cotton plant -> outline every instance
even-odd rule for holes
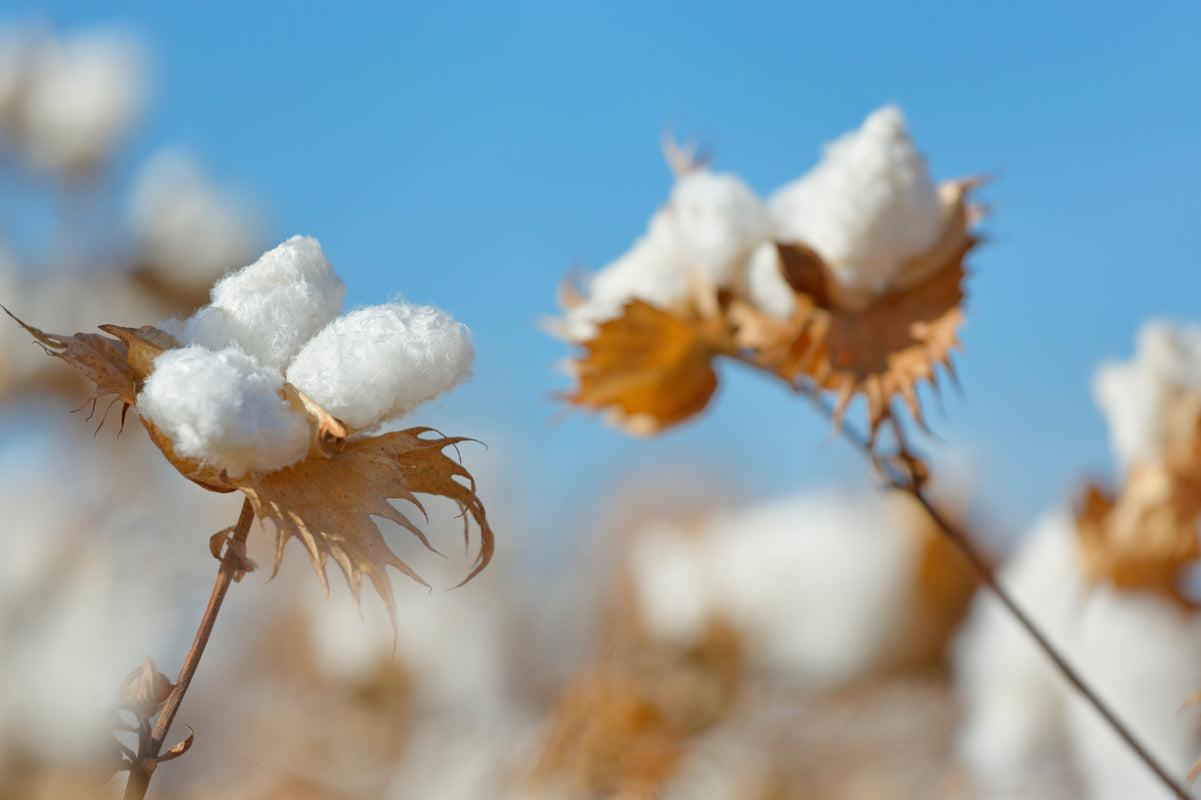
[[[934,183],[897,107],[888,105],[870,114],[862,126],[828,145],[821,161],[809,173],[762,201],[735,176],[714,173],[704,164],[668,152],[678,176],[668,202],[653,217],[647,232],[628,252],[583,283],[560,291],[565,315],[552,329],[585,351],[568,366],[578,383],[567,399],[582,408],[604,411],[610,420],[637,434],[653,434],[690,418],[705,408],[718,383],[712,364],[718,354],[747,362],[795,385],[836,396],[836,422],[856,396],[866,397],[872,438],[892,413],[892,401],[901,398],[918,424],[923,422],[916,386],[935,379],[940,366],[949,371],[962,320],[964,258],[977,241],[972,231],[980,210],[967,199],[974,181]]]
[[[109,161],[135,125],[145,103],[148,85],[145,46],[131,33],[99,29],[63,35],[32,25],[11,27],[0,36],[0,133],[24,158],[37,167],[66,175],[87,175]]]
[[[95,384],[94,403],[106,398],[121,406],[122,423],[130,407],[169,462],[188,479],[213,492],[242,492],[246,498],[238,525],[211,538],[210,546],[223,565],[202,629],[209,630],[229,583],[254,567],[243,555],[252,520],[272,520],[276,541],[274,569],[278,570],[288,539],[300,540],[324,586],[329,559],[339,564],[356,603],[367,578],[395,620],[395,601],[387,566],[425,582],[389,548],[372,517],[391,520],[431,546],[423,531],[388,499],[405,500],[423,511],[417,493],[447,497],[479,525],[480,547],[467,581],[485,567],[491,558],[494,540],[470,474],[443,451],[464,441],[417,427],[383,433],[385,425],[453,388],[468,376],[473,353],[468,330],[440,309],[399,300],[342,313],[346,289],[315,239],[297,236],[214,284],[210,303],[186,318],[138,329],[102,324],[104,334],[57,335],[20,323],[51,354],[73,365]],[[161,697],[150,678],[135,683],[149,699],[137,710],[140,749],[126,753],[131,775],[126,797],[141,797],[160,758],[159,748],[208,636],[198,638],[175,688]],[[190,738],[161,757],[173,757],[187,749]],[[164,707],[151,735],[149,719]]]

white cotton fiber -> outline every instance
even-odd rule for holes
[[[264,365],[283,370],[309,339],[342,312],[347,287],[333,271],[316,238],[294,236],[261,257],[254,263],[220,280],[212,289],[210,305],[201,309],[183,325],[181,341],[214,349],[235,345],[256,357]]]
[[[594,275],[586,288],[587,298],[583,304],[567,312],[564,321],[564,333],[569,340],[584,341],[596,335],[598,323],[617,317],[626,303],[636,298],[663,309],[688,297],[692,287],[692,280],[673,217],[667,210],[661,210],[652,217],[646,234],[635,242],[631,249]]]
[[[149,418],[172,440],[177,453],[222,467],[232,478],[251,471],[272,471],[289,465],[304,457],[311,441],[308,418],[297,412],[279,395],[284,380],[276,369],[259,366],[252,357],[234,348],[215,351],[196,346],[165,351],[155,361],[155,369],[146,381],[137,403],[138,411]]]
[[[473,352],[467,328],[436,307],[400,302],[359,309],[333,321],[309,341],[288,368],[287,380],[352,429],[365,430],[405,413],[453,388],[469,375]]]
[[[643,624],[653,638],[684,647],[696,645],[701,641],[714,616],[709,536],[672,525],[660,524],[647,530],[632,543],[630,555],[630,570],[635,596]]]
[[[1065,695],[1067,688],[1046,657],[990,593],[978,593],[955,648],[956,685],[966,710],[955,748],[982,790],[990,797],[1022,796],[1020,789],[1041,783],[1060,769],[1065,757]],[[1040,519],[1017,552],[999,572],[998,580],[1058,646],[1065,647],[1067,634],[1086,595],[1075,551],[1075,526],[1070,516],[1062,512]]]
[[[942,230],[942,213],[938,190],[927,171],[925,161],[910,138],[900,109],[888,105],[869,115],[860,129],[846,134],[826,146],[822,160],[806,175],[776,192],[769,201],[778,240],[803,242],[814,248],[828,264],[835,280],[847,289],[876,293],[886,290],[895,272],[905,261],[933,247]]]
[[[715,286],[728,286],[736,280],[752,250],[771,235],[770,219],[763,203],[743,181],[730,174],[716,174],[704,169],[686,171],[676,182],[668,206],[676,227],[678,238],[691,269]]]
[[[775,242],[764,242],[753,251],[747,269],[747,283],[749,298],[752,304],[761,311],[782,319],[788,319],[793,315],[797,306],[795,290],[788,284],[783,275],[778,251]]]
[[[1186,700],[1201,688],[1201,616],[1164,597],[1148,592],[1121,592],[1109,586],[1100,586],[1091,594],[1072,631],[1073,653],[1086,678],[1157,759],[1175,776],[1184,776],[1201,753],[1201,733],[1197,710],[1182,708]],[[1165,799],[1173,796],[1083,699],[1073,695],[1069,707],[1068,726],[1086,795],[1090,800]]]
[[[128,214],[142,250],[142,260],[159,277],[172,285],[191,290],[206,290],[227,271],[246,264],[259,252],[260,236],[257,216],[239,193],[213,182],[192,157],[183,152],[169,150],[158,153],[147,162],[137,177]]]
[[[30,61],[20,111],[23,143],[37,163],[53,169],[88,168],[109,156],[137,119],[146,95],[146,72],[142,44],[127,34],[94,32],[56,40],[48,38],[39,44]]]
[[[1095,373],[1093,383],[1094,398],[1107,419],[1113,451],[1123,470],[1128,470],[1137,463],[1162,457],[1174,434],[1172,411],[1187,396],[1201,394],[1201,329],[1158,321],[1145,323],[1139,333],[1134,361],[1104,364]]]

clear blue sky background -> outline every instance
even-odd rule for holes
[[[1196,241],[1201,209],[1201,4],[1031,3],[882,4],[853,2],[750,4],[552,3],[206,4],[54,2],[26,7],[68,30],[101,22],[129,24],[155,48],[156,100],[127,160],[131,166],[162,145],[185,144],[219,173],[252,187],[272,212],[276,239],[298,232],[317,236],[350,288],[350,304],[381,302],[396,293],[449,309],[473,329],[478,352],[474,381],[416,420],[487,439],[498,461],[509,464],[507,491],[544,508],[535,525],[544,534],[572,528],[574,511],[598,509],[608,489],[635,475],[679,469],[715,476],[753,496],[779,493],[864,472],[811,411],[768,380],[732,368],[707,416],[655,441],[633,441],[585,415],[562,420],[550,394],[567,386],[554,367],[569,351],[537,328],[538,316],[554,313],[554,287],[572,265],[601,266],[627,249],[671,187],[657,144],[665,125],[713,145],[717,168],[737,172],[762,194],[799,175],[815,161],[820,146],[887,101],[901,104],[937,178],[999,171],[985,195],[994,213],[984,226],[991,239],[972,256],[969,317],[959,364],[964,397],[944,393],[946,416],[932,415],[942,442],[931,449],[966,448],[980,461],[988,505],[1014,526],[1065,497],[1083,474],[1110,471],[1106,430],[1088,392],[1092,370],[1106,357],[1128,357],[1138,324],[1152,316],[1201,321],[1201,258]]]

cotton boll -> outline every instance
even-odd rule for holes
[[[1021,796],[1019,791],[1059,771],[1065,751],[1064,719],[1066,686],[1046,657],[991,594],[978,594],[955,648],[956,684],[965,705],[965,718],[955,744],[960,757],[988,796]],[[1061,512],[1040,519],[1020,548],[999,573],[998,579],[1046,633],[1061,645],[1087,595],[1075,551],[1075,526],[1068,514]]]
[[[901,111],[895,106],[885,106],[870,115],[859,130],[848,133],[826,146],[822,161],[806,175],[776,192],[769,203],[779,240],[804,242],[816,250],[828,264],[835,280],[844,288],[878,293],[887,289],[896,270],[907,260],[933,247],[942,230],[942,212],[938,191],[910,137]]]
[[[144,261],[161,279],[174,286],[189,290],[206,290],[227,270],[248,263],[258,251],[260,236],[256,215],[240,194],[214,183],[191,157],[180,151],[163,151],[150,159],[142,169],[136,181],[128,213],[133,228],[142,248]]]
[[[637,240],[629,251],[594,275],[587,288],[587,301],[566,313],[562,333],[567,339],[584,342],[597,334],[597,324],[619,316],[625,304],[636,298],[662,309],[688,297],[693,281],[673,216],[667,210],[660,210],[652,218],[645,235]]]
[[[630,554],[630,566],[637,603],[644,624],[652,637],[684,647],[700,643],[713,616],[712,580],[708,572],[707,537],[691,534],[674,526],[662,525],[647,530],[634,541]]]
[[[1106,585],[1095,589],[1073,628],[1073,652],[1087,679],[1158,760],[1173,774],[1184,776],[1201,752],[1201,730],[1195,709],[1183,709],[1183,703],[1201,687],[1201,614],[1184,609],[1167,598],[1148,593],[1120,592]],[[1069,707],[1068,726],[1088,798],[1095,800],[1124,800],[1128,798],[1168,798],[1173,796],[1084,700],[1074,695]]]
[[[771,226],[766,209],[757,196],[736,176],[725,174],[715,174],[705,169],[694,169],[683,174],[675,184],[668,206],[675,222],[679,240],[687,256],[689,266],[715,286],[724,287],[734,282],[752,250],[771,235]]]
[[[288,368],[288,381],[353,429],[365,430],[402,415],[452,389],[469,375],[473,354],[468,328],[433,306],[396,302],[359,309],[333,321],[310,340]]]
[[[261,367],[248,355],[234,348],[217,351],[193,346],[163,352],[155,361],[155,370],[146,381],[137,403],[139,411],[150,418],[171,440],[178,454],[221,466],[233,478],[251,471],[272,471],[288,466],[304,457],[311,441],[309,421],[280,396],[283,378],[275,369]]]
[[[752,654],[767,665],[795,679],[820,688],[832,688],[855,679],[880,666],[896,648],[910,613],[911,577],[918,552],[913,539],[893,530],[883,504],[819,495],[766,505],[714,521],[709,558],[718,612],[747,637]]]
[[[795,291],[783,276],[777,247],[774,242],[765,242],[754,250],[749,261],[747,279],[749,297],[753,305],[763,312],[781,319],[788,319],[795,313],[797,304]]]
[[[34,161],[48,168],[62,170],[88,169],[107,158],[135,123],[144,103],[147,83],[143,46],[129,34],[94,32],[42,43],[31,60],[20,113],[23,141]]]
[[[214,349],[227,345],[236,345],[256,357],[262,364],[283,370],[309,339],[341,313],[347,288],[334,272],[319,243],[311,237],[295,236],[262,256],[254,263],[220,280],[212,289],[212,302],[187,321],[182,330],[182,341]]]
[[[1162,457],[1178,433],[1174,412],[1180,410],[1187,397],[1201,395],[1201,329],[1162,322],[1148,322],[1139,332],[1135,360],[1127,362],[1105,364],[1098,369],[1093,380],[1094,398],[1106,417],[1110,430],[1111,445],[1122,468],[1127,471],[1137,463]]]

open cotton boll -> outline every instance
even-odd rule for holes
[[[832,688],[853,680],[882,665],[903,636],[911,609],[911,581],[917,553],[916,539],[896,531],[883,504],[831,495],[816,495],[765,505],[713,520],[709,549],[710,567],[718,611],[746,636],[752,654],[781,673],[819,688]]]
[[[709,537],[690,533],[675,526],[664,524],[647,530],[633,542],[630,554],[630,570],[641,619],[652,637],[683,647],[695,645],[701,641],[713,616],[713,594],[706,555]]]
[[[52,169],[86,169],[107,158],[135,123],[144,103],[146,92],[146,73],[143,46],[129,34],[107,32],[95,32],[42,43],[31,62],[22,102],[21,117],[23,142],[35,162]]]
[[[668,206],[673,216],[679,241],[686,254],[690,268],[717,287],[728,286],[736,279],[752,250],[771,235],[770,218],[764,205],[749,187],[737,177],[727,174],[716,174],[704,169],[694,169],[683,174],[674,186]]]
[[[1201,683],[1201,615],[1153,593],[1122,592],[1108,586],[1098,587],[1089,597],[1087,608],[1082,608],[1073,630],[1073,652],[1087,679],[1156,758],[1173,774],[1185,775],[1201,751],[1201,730],[1196,709],[1181,708]],[[1081,774],[1089,800],[1153,799],[1174,797],[1083,699],[1073,696],[1067,722]]]
[[[180,339],[188,344],[196,344],[214,349],[234,344],[256,357],[262,364],[283,370],[308,340],[342,312],[347,287],[334,272],[318,241],[312,237],[294,236],[261,257],[254,263],[220,280],[212,289],[210,305],[201,309],[183,324]]]
[[[573,341],[583,341],[597,335],[597,324],[619,316],[625,304],[635,298],[663,308],[688,297],[693,285],[673,215],[664,208],[651,218],[646,234],[635,242],[631,249],[593,276],[587,288],[587,298],[582,304],[566,312],[562,334]]]
[[[405,413],[455,387],[469,375],[473,354],[469,331],[447,313],[432,306],[397,302],[358,309],[330,323],[308,342],[288,368],[287,380],[352,429],[366,430]]]
[[[749,298],[752,304],[761,311],[782,319],[788,319],[795,313],[797,304],[795,291],[783,276],[778,251],[775,242],[765,242],[757,247],[751,255],[747,269],[747,283]]]
[[[954,662],[957,688],[966,711],[956,742],[957,753],[988,797],[1024,796],[1017,792],[1060,770],[1065,752],[1065,685],[1050,662],[991,594],[979,593],[955,647]],[[998,579],[1054,642],[1062,644],[1087,593],[1075,550],[1075,525],[1068,513],[1058,512],[1038,521],[1019,549],[999,572]]]
[[[887,289],[895,272],[905,261],[931,248],[941,234],[943,222],[938,190],[927,171],[925,161],[910,138],[901,110],[890,104],[870,114],[860,129],[846,134],[826,146],[822,160],[805,176],[775,192],[769,203],[779,241],[801,241],[816,250],[827,263],[835,280],[847,289],[878,293]]]
[[[214,183],[191,157],[180,151],[167,150],[154,155],[142,169],[136,181],[128,212],[131,224],[142,248],[142,260],[161,278],[172,285],[191,290],[206,290],[228,270],[248,263],[259,250],[260,234],[256,215],[240,194]]]
[[[1098,369],[1093,380],[1093,395],[1109,424],[1111,443],[1115,456],[1125,471],[1137,463],[1162,457],[1178,432],[1174,425],[1173,411],[1189,395],[1201,395],[1201,329],[1156,321],[1146,323],[1138,334],[1136,354],[1134,361],[1104,364]]]
[[[279,470],[305,457],[311,438],[309,421],[280,396],[284,379],[275,369],[258,365],[252,357],[234,348],[215,351],[196,346],[167,350],[155,359],[155,369],[146,381],[136,403],[140,413],[148,417],[170,438],[177,453],[222,467],[233,478],[249,472]]]

